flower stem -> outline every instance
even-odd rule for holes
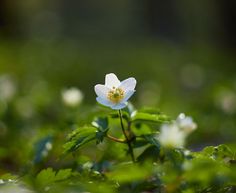
[[[125,131],[123,122],[122,117],[122,112],[123,111],[119,110],[120,123],[121,125],[122,131],[126,139],[126,142],[128,146],[129,150],[129,152],[131,156],[133,163],[135,163],[135,160],[132,146],[131,141],[129,139],[129,137],[128,137],[126,132]]]
[[[108,134],[105,136],[111,140],[116,141],[114,142],[125,143],[127,142],[126,138],[125,140],[123,139],[119,139]]]

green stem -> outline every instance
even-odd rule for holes
[[[128,136],[127,135],[125,131],[123,122],[122,117],[122,113],[120,109],[119,112],[120,122],[122,130],[122,131],[126,139],[126,142],[128,146],[129,150],[129,152],[131,156],[133,162],[134,164],[135,160],[132,146],[131,141],[130,141]]]
[[[116,141],[114,142],[125,143],[127,142],[125,138],[125,140],[123,139],[119,139],[108,134],[105,136],[111,140]]]

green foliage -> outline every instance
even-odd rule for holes
[[[106,174],[109,179],[117,182],[120,184],[137,181],[142,180],[144,180],[151,176],[152,172],[152,168],[148,164],[140,166],[141,165],[135,165],[131,163],[125,163],[118,165],[111,169],[113,170],[111,171]]]
[[[199,151],[198,145],[192,149],[175,147],[167,147],[162,144],[159,139],[162,124],[175,123],[167,115],[154,108],[148,108],[136,109],[130,104],[122,110],[122,121],[124,128],[121,127],[119,113],[115,111],[98,106],[94,107],[67,108],[62,106],[54,107],[49,106],[50,101],[43,98],[42,93],[38,93],[36,88],[31,102],[36,104],[35,108],[42,112],[41,117],[32,118],[32,123],[23,122],[29,118],[25,114],[21,115],[25,117],[20,122],[14,112],[13,107],[18,105],[19,101],[10,105],[7,112],[12,121],[10,125],[14,128],[23,125],[26,129],[24,135],[16,130],[9,135],[15,135],[11,143],[9,151],[2,140],[0,151],[0,164],[9,169],[0,169],[0,191],[6,192],[8,188],[13,188],[15,192],[22,192],[21,188],[38,192],[60,193],[68,192],[125,193],[138,193],[142,192],[169,193],[231,193],[235,191],[236,179],[235,149],[233,145],[229,146],[223,144],[216,146],[208,146]],[[38,133],[31,132],[27,129],[43,122]],[[4,132],[4,125],[0,123],[0,130]],[[56,115],[58,108],[63,109],[61,113]],[[12,159],[12,155],[8,152],[12,152],[17,159]],[[51,116],[49,120],[44,120],[46,116]],[[42,88],[47,91],[50,95],[50,89]],[[6,118],[2,116],[2,120],[6,122]],[[35,120],[41,120],[35,125]],[[134,159],[132,163],[132,152]]]
[[[218,146],[217,147],[209,146],[203,149],[203,154],[207,154],[206,155],[213,158],[214,159],[222,160],[225,159],[225,160],[228,159],[233,159],[234,154],[233,153],[231,149],[227,146],[223,144]]]
[[[52,168],[48,168],[43,170],[36,176],[36,180],[35,183],[40,187],[46,187],[44,186],[49,185],[55,182],[62,181],[68,179],[71,175],[71,169],[64,169],[60,170],[57,172],[52,169]]]
[[[159,156],[160,152],[160,149],[153,145],[150,146],[149,146],[138,156],[137,160],[140,162],[144,162],[144,161],[149,159],[149,160],[151,159],[153,161],[157,161],[157,159],[160,155]]]
[[[96,137],[96,128],[94,127],[79,127],[70,134],[68,136],[68,142],[63,146],[64,148],[64,153],[72,152],[76,150],[83,145],[84,145],[89,142],[95,139]]]
[[[98,128],[98,130],[102,132],[106,132],[108,129],[108,118],[106,117],[102,118],[104,117],[99,117],[95,119],[92,123],[93,126],[97,128]]]
[[[18,177],[18,176],[8,173],[5,174],[0,176],[0,178],[3,182],[16,181],[17,181]]]
[[[131,121],[133,122],[138,121],[147,122],[160,123],[169,122],[170,120],[166,115],[160,114],[155,114],[144,112],[134,112],[131,117]]]
[[[108,130],[108,118],[106,117],[102,118],[104,117],[97,117],[92,123],[93,126],[97,128],[96,137],[97,143],[101,143],[106,135],[106,134]]]
[[[72,188],[66,181],[69,179],[75,183],[75,186],[83,191],[112,192],[138,192],[143,191],[160,192],[164,191],[169,193],[182,192],[197,192],[202,193],[206,191],[223,193],[234,188],[236,184],[235,165],[235,152],[225,145],[213,146],[206,147],[201,151],[196,152],[181,148],[166,148],[161,145],[157,137],[159,133],[160,124],[171,122],[169,117],[152,108],[138,110],[128,107],[122,112],[122,116],[126,130],[129,142],[134,150],[135,163],[128,162],[130,151],[126,145],[127,141],[122,136],[119,123],[119,117],[116,111],[109,112],[109,115],[96,115],[90,126],[79,127],[71,132],[67,137],[67,141],[64,145],[64,153],[75,153],[80,147],[81,156],[78,152],[78,160],[73,163],[73,173],[71,169],[54,171],[50,168],[41,171],[36,178],[36,183],[38,187],[44,187],[50,184],[59,183],[63,183],[64,189]],[[92,147],[83,146],[92,140],[103,147],[102,151],[98,151],[100,155],[97,161],[93,162],[88,150]],[[122,156],[115,153],[117,152],[121,153],[122,149],[127,153]],[[86,153],[89,157],[82,159],[82,153]],[[114,151],[113,157],[109,157],[109,151]],[[119,142],[116,146],[112,144]],[[103,187],[107,190],[102,191]],[[119,161],[123,163],[116,163]]]

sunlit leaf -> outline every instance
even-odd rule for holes
[[[131,119],[132,122],[137,121],[151,122],[156,123],[165,123],[170,121],[170,118],[165,115],[161,114],[152,114],[143,112],[139,112],[137,111],[132,114]]]
[[[153,129],[148,125],[143,123],[138,122],[132,125],[134,125],[132,128],[132,130],[136,136],[140,136],[149,134],[153,133]],[[156,129],[155,130],[156,132]]]
[[[145,165],[139,166],[141,165],[136,165],[128,163],[126,164],[121,164],[117,166],[114,167],[113,170],[106,174],[112,180],[114,180],[120,183],[131,182],[135,180],[143,180],[150,176],[152,172],[151,169],[150,165]]]
[[[108,118],[106,117],[96,117],[94,121],[93,120],[92,125],[98,129],[96,133],[96,137],[97,143],[101,143],[106,135],[107,132],[109,128],[108,127]]]
[[[93,126],[99,129],[99,131],[104,132],[106,132],[108,129],[108,118],[106,117],[99,117],[95,118],[95,119],[92,123]]]
[[[68,136],[68,142],[63,145],[64,150],[64,154],[65,153],[71,152],[76,150],[83,145],[95,139],[96,139],[96,133],[97,129],[94,127],[80,127],[78,128],[70,134]]]
[[[137,159],[138,161],[143,162],[146,160],[150,160],[155,161],[158,159],[160,153],[160,149],[153,145],[150,146],[143,151],[141,155],[139,155],[139,157]]]
[[[223,160],[227,158],[232,161],[234,154],[231,149],[227,146],[223,144],[221,145],[217,146],[213,147],[215,146],[211,146],[205,147],[201,152],[200,151],[198,155],[201,154],[199,155],[204,155],[210,157],[214,159]]]
[[[36,183],[40,186],[44,186],[51,183],[55,181],[55,176],[56,172],[55,171],[54,172],[52,168],[48,168],[44,170],[43,170],[37,175],[36,179]]]
[[[154,134],[151,134],[147,135],[143,135],[143,136],[151,145],[155,145],[158,149],[160,148],[160,144],[156,138]]]
[[[54,183],[54,182],[64,180],[70,177],[71,175],[71,169],[64,169],[60,170],[57,172],[52,169],[52,168],[48,168],[43,170],[37,175],[36,180],[37,185],[39,185],[41,187],[46,186],[46,185]]]
[[[56,174],[55,179],[55,181],[59,181],[64,180],[70,177],[71,175],[71,169],[63,169],[59,170]]]

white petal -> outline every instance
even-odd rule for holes
[[[110,100],[103,99],[99,97],[96,98],[96,99],[98,103],[99,103],[105,106],[106,106],[110,107],[114,104],[109,101]]]
[[[135,90],[130,90],[126,92],[125,91],[125,95],[122,101],[120,102],[125,102],[134,94]]]
[[[123,89],[125,91],[130,90],[134,90],[136,85],[136,79],[131,77],[132,78],[129,78],[121,82],[121,85],[119,87]]]
[[[161,131],[158,137],[159,141],[162,145],[162,146],[167,147],[172,147],[170,148],[178,147],[182,147],[184,146],[185,138],[186,137],[185,133],[180,130],[176,124],[165,124],[161,126]]]
[[[118,110],[124,108],[127,106],[127,103],[119,103],[110,107],[113,108],[111,109]]]
[[[103,99],[107,99],[107,95],[110,89],[103,85],[99,84],[97,84],[97,86],[96,84],[94,88],[96,95],[97,93],[97,96]]]
[[[107,74],[105,78],[105,86],[107,86],[109,88],[115,87],[119,87],[121,83],[117,77],[114,73],[109,73],[111,74]]]

